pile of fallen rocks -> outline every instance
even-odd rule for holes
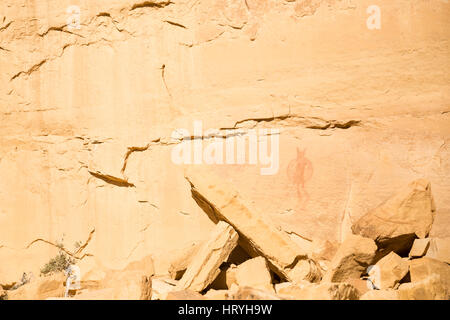
[[[192,172],[186,176],[191,185],[192,195],[200,207],[216,224],[208,239],[185,249],[181,256],[174,257],[166,275],[155,275],[152,256],[131,263],[123,270],[95,270],[99,275],[85,275],[92,280],[81,281],[81,288],[73,298],[78,299],[116,299],[173,300],[212,299],[216,300],[291,299],[349,300],[366,299],[450,299],[450,238],[428,238],[435,216],[435,207],[429,182],[422,180],[414,181],[378,207],[363,216],[352,225],[352,232],[340,244],[329,241],[312,241],[312,245],[304,245],[264,220],[261,214],[253,211],[230,185],[217,183],[219,180],[207,175]],[[8,293],[9,299],[52,299],[63,296],[65,278],[61,273],[48,277],[40,278]],[[0,296],[6,297],[6,293],[0,289]]]
[[[340,245],[325,241],[311,248],[304,248],[250,210],[237,193],[228,186],[208,183],[209,179],[197,174],[187,176],[195,200],[217,224],[209,239],[205,242],[186,251],[185,255],[173,261],[170,268],[170,277],[152,277],[152,299],[331,299],[336,300],[359,299],[450,299],[450,239],[427,238],[434,220],[435,208],[430,183],[424,180],[416,180],[385,202],[359,219],[352,227],[353,234],[349,234]],[[240,252],[242,262],[237,265],[229,262],[236,252]],[[252,258],[246,260],[244,251]]]

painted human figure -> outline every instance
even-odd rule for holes
[[[288,164],[287,171],[288,176],[295,186],[298,200],[300,204],[300,207],[303,207],[309,199],[309,195],[305,187],[306,182],[310,180],[313,174],[313,167],[311,161],[305,157],[306,148],[302,152],[297,146],[297,157]]]

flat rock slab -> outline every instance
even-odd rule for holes
[[[416,282],[406,283],[399,286],[398,293],[398,300],[446,300],[450,299],[450,295],[449,288],[442,282],[441,277],[437,274],[433,274],[428,277],[420,281]]]
[[[450,264],[450,238],[446,237],[448,238],[432,238],[430,241],[430,246],[426,254],[427,257],[433,258],[439,260],[448,264]]]
[[[381,289],[388,289],[393,288],[405,277],[409,270],[408,262],[403,259],[395,253],[391,252],[376,263],[375,267],[371,268],[369,275],[372,281],[376,288]]]
[[[353,233],[375,240],[379,248],[383,250],[386,254],[392,251],[399,253],[408,253],[416,237],[421,238],[425,238],[430,232],[435,216],[435,210],[434,201],[432,196],[430,183],[425,180],[421,179],[412,182],[382,204],[359,219],[352,227]]]
[[[311,284],[304,286],[299,286],[294,284],[280,289],[277,292],[281,297],[289,299],[302,300],[358,300],[360,294],[356,288],[349,284],[345,283],[330,283],[325,282],[320,284]]]
[[[214,229],[208,240],[199,247],[197,252],[192,258],[192,260],[183,276],[177,285],[178,289],[188,289],[199,292],[203,290],[214,281],[220,272],[220,265],[227,260],[232,251],[237,245],[239,236],[232,226],[221,220]]]
[[[426,239],[415,239],[412,247],[409,254],[409,257],[415,258],[416,257],[421,257],[425,255],[426,254],[430,244],[430,239],[428,238],[424,238]]]
[[[240,244],[252,256],[262,255],[267,259],[272,270],[282,277],[290,281],[299,281],[303,280],[316,281],[320,280],[320,271],[315,262],[308,257],[308,250],[301,247],[290,239],[288,235],[280,231],[263,219],[261,214],[250,210],[246,203],[232,187],[221,179],[217,179],[212,172],[189,170],[185,175],[191,185],[193,197],[213,221],[223,220],[232,225],[240,235]]]
[[[330,268],[324,276],[324,280],[330,282],[344,282],[350,279],[359,279],[362,274],[372,262],[376,254],[377,247],[375,243],[372,239],[359,236],[360,235],[348,235],[337,251],[330,264]]]
[[[441,280],[447,288],[450,288],[450,266],[446,263],[432,258],[424,257],[419,259],[411,260],[409,266],[410,270],[411,282],[418,282],[423,280],[434,274],[439,275]]]
[[[274,291],[272,283],[272,278],[268,266],[266,259],[262,257],[256,257],[245,262],[236,267],[236,279],[237,285],[242,286],[242,287],[247,286],[264,290]]]

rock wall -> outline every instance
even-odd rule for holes
[[[367,27],[373,1],[339,0],[178,0],[170,1],[102,0],[3,0],[0,4],[0,258],[0,285],[15,283],[25,271],[38,274],[40,268],[57,253],[60,240],[69,251],[79,242],[78,257],[84,273],[100,267],[122,269],[131,262],[152,254],[157,274],[167,273],[170,258],[206,238],[214,225],[192,197],[189,183],[184,176],[185,165],[174,164],[172,150],[182,142],[173,137],[174,130],[182,128],[210,143],[206,129],[279,130],[279,166],[275,174],[261,175],[261,164],[207,165],[230,184],[263,216],[297,241],[326,240],[342,242],[354,222],[410,181],[423,177],[430,181],[437,210],[431,236],[450,237],[450,208],[450,73],[450,4],[443,0],[379,0],[376,4],[380,10],[380,29]],[[203,131],[196,135],[193,126],[201,121]]]

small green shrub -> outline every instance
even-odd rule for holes
[[[65,270],[70,264],[74,264],[76,262],[72,258],[62,251],[60,251],[57,256],[53,258],[40,269],[42,275],[47,275],[52,274],[56,272],[60,272]]]

